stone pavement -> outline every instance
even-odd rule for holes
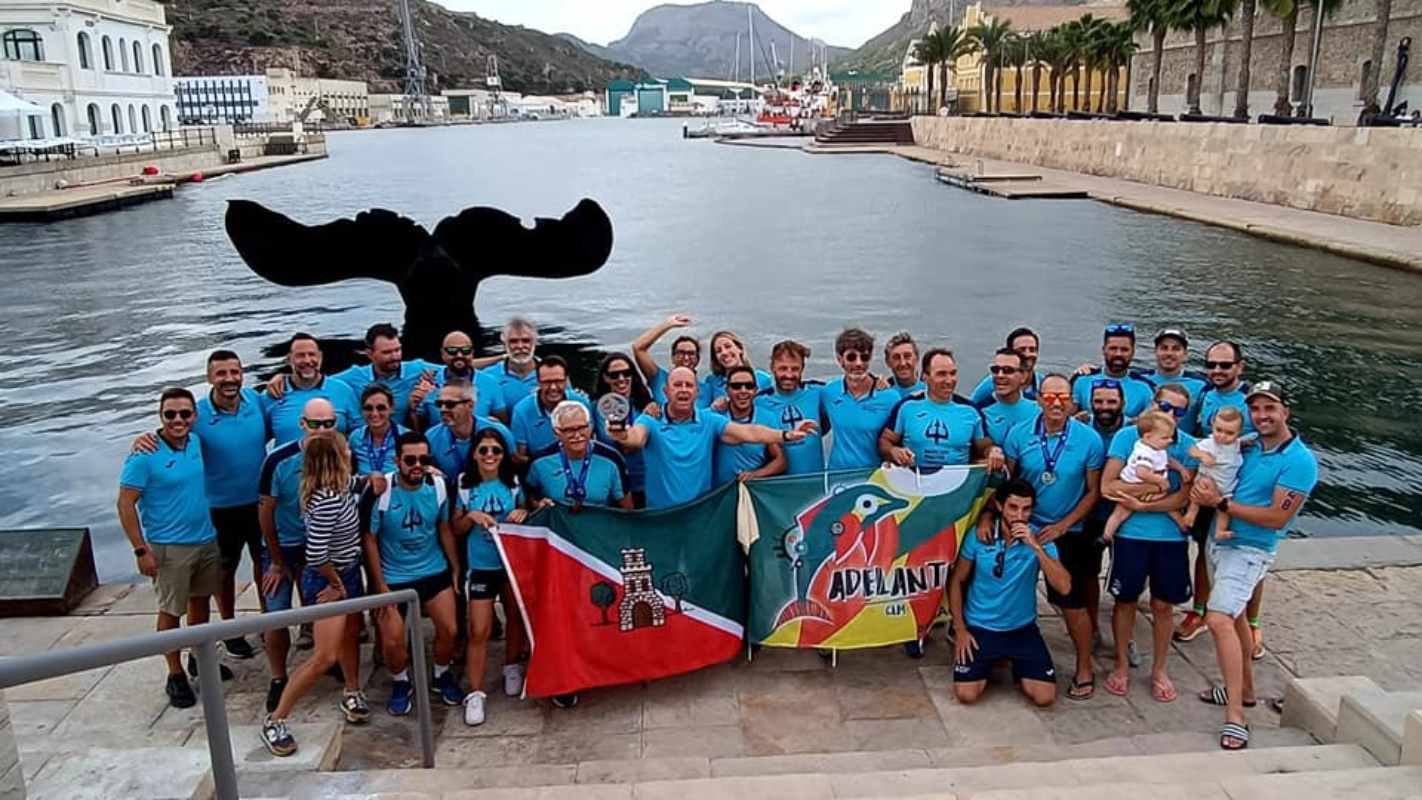
[[[491,659],[489,721],[478,729],[464,727],[459,709],[434,706],[439,767],[482,768],[533,764],[596,770],[600,761],[699,759],[883,750],[951,766],[955,754],[990,749],[1008,761],[1014,751],[1050,748],[1083,756],[1209,748],[1220,720],[1218,711],[1192,697],[1218,675],[1209,635],[1172,647],[1170,670],[1182,697],[1169,705],[1150,698],[1148,664],[1134,671],[1129,697],[1116,698],[1100,690],[1085,703],[1061,699],[1053,709],[1030,709],[999,671],[984,702],[968,708],[952,696],[949,653],[939,629],[922,661],[909,660],[898,647],[840,653],[836,669],[812,652],[762,649],[751,663],[741,659],[696,673],[649,684],[590,691],[573,710],[556,710],[546,702],[505,698],[498,689],[498,645]],[[1269,580],[1263,627],[1270,654],[1256,667],[1260,698],[1281,696],[1289,676],[1367,675],[1387,690],[1422,687],[1422,566],[1372,566],[1358,569],[1307,569],[1279,572]],[[19,687],[6,691],[27,781],[76,748],[203,747],[200,707],[181,711],[168,707],[162,691],[162,663],[155,658]],[[153,593],[148,585],[103,586],[71,617],[6,620],[0,655],[16,655],[101,641],[152,630]],[[345,728],[338,769],[350,770],[417,766],[419,755],[414,720],[391,718],[382,711],[389,679],[382,670],[370,678],[368,647],[362,669],[376,713],[371,726]],[[261,721],[267,677],[263,658],[228,663],[238,675],[226,688],[231,726],[250,726]],[[1331,540],[1312,556],[1308,541],[1286,544],[1302,553],[1295,561],[1328,561],[1334,553],[1392,553],[1396,563],[1422,564],[1422,543],[1396,536],[1390,539]],[[318,723],[338,722],[337,685],[331,680],[301,703],[292,721],[298,739]],[[1041,602],[1043,632],[1062,670],[1069,672],[1071,645],[1055,610]],[[1277,733],[1278,716],[1263,703],[1248,713],[1262,744]],[[1097,652],[1098,683],[1111,662],[1108,652]],[[254,612],[256,598],[248,585],[239,607]],[[1144,615],[1139,616],[1137,641],[1149,641]],[[257,742],[234,742],[234,748],[251,751]],[[240,733],[255,740],[254,728]]]

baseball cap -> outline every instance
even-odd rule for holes
[[[1252,384],[1246,396],[1246,403],[1255,396],[1263,395],[1271,398],[1283,404],[1288,406],[1288,396],[1284,388],[1280,383],[1270,380],[1266,380]]]
[[[1164,328],[1157,332],[1154,338],[1154,343],[1158,345],[1163,339],[1172,338],[1177,340],[1184,346],[1188,348],[1189,344],[1187,335],[1183,329],[1179,328],[1169,328]]]

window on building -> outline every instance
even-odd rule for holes
[[[87,106],[86,113],[87,119],[91,136],[97,136],[101,134],[100,110],[97,104],[91,103]]]
[[[169,106],[165,105],[160,107],[160,118],[163,131],[168,132],[172,130],[172,113]]]
[[[122,111],[119,105],[115,103],[111,107],[111,120],[113,129],[111,133],[118,134],[122,133]]]
[[[1187,77],[1187,82],[1186,89],[1187,97],[1195,97],[1197,88],[1198,78],[1195,73],[1190,73]]]
[[[105,71],[113,71],[112,44],[110,37],[106,35],[102,38],[101,47]]]
[[[60,104],[56,103],[51,105],[51,120],[53,125],[54,135],[57,137],[62,137],[66,135],[64,120],[64,112],[63,108]]]
[[[137,116],[135,106],[131,104],[127,108],[128,126],[129,133],[137,133],[138,129]]]
[[[81,69],[90,69],[91,65],[90,38],[86,32],[80,32],[77,37],[78,55]]]
[[[1362,63],[1359,84],[1358,100],[1366,97],[1368,85],[1371,78],[1372,64],[1372,60],[1366,60]]]
[[[161,46],[155,43],[152,47],[153,73],[158,76],[164,76],[164,69]]]
[[[27,117],[28,123],[29,135],[31,139],[40,139],[44,138],[44,133],[42,119],[40,116],[31,115]]]
[[[1294,67],[1291,84],[1291,99],[1296,102],[1302,101],[1307,90],[1308,74],[1308,68],[1304,65],[1298,65]]]
[[[136,41],[132,43],[133,59],[133,63],[134,71],[138,73],[143,73],[142,52],[142,48],[140,43]]]
[[[141,109],[141,113],[142,129],[144,133],[152,133],[152,121],[149,106],[145,105]]]
[[[118,46],[120,58],[121,72],[129,72],[130,70],[128,50],[127,41],[120,37]]]
[[[29,29],[13,29],[5,32],[0,38],[3,43],[3,53],[6,60],[39,62],[44,60],[43,51],[43,43],[38,33]]]

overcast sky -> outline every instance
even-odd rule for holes
[[[470,11],[506,24],[522,25],[549,33],[570,32],[587,41],[604,45],[625,35],[640,12],[657,4],[657,0],[434,0],[454,10]],[[769,16],[802,36],[817,37],[832,45],[855,47],[895,23],[910,6],[909,0],[758,0],[761,9]]]

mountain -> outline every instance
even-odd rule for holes
[[[371,92],[399,92],[404,84],[405,46],[395,0],[172,0],[165,4],[172,33],[174,73],[178,75],[248,74],[272,67],[288,67],[306,76],[366,80]],[[603,59],[565,39],[519,26],[508,26],[468,13],[455,12],[426,0],[410,0],[430,90],[484,87],[488,55],[496,55],[504,88],[527,93],[566,93],[604,88],[612,79],[643,75],[636,67]]]
[[[764,81],[770,77],[769,61],[773,42],[776,57],[789,74],[808,71],[812,62],[811,50],[827,50],[830,60],[848,52],[847,48],[835,47],[800,36],[769,17],[754,3],[715,1],[689,5],[662,4],[649,9],[637,17],[627,35],[605,47],[609,57],[642,67],[654,76],[666,78],[682,76],[723,79],[733,76],[738,34],[740,39],[740,79],[746,79],[750,70],[747,9],[752,11],[757,42],[755,74]],[[793,39],[794,65],[790,64]]]
[[[617,57],[607,48],[603,46],[588,42],[572,34],[565,32],[554,34],[554,36],[571,43],[597,57],[605,60],[616,61]]]

